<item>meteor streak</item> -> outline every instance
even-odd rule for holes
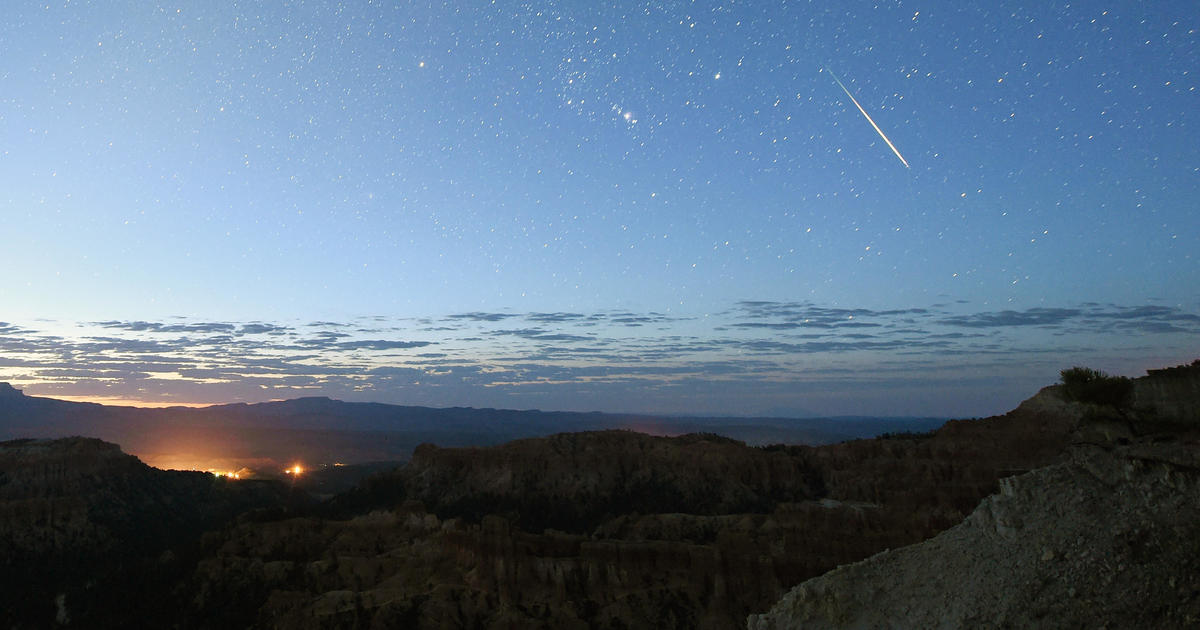
[[[825,68],[854,104],[881,137],[887,144],[906,168],[910,168],[909,164],[894,145],[875,122],[858,102],[844,84],[840,80],[832,70]]]

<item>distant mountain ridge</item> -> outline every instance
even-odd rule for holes
[[[219,467],[224,462],[276,467],[289,461],[330,462],[406,461],[416,446],[427,441],[442,446],[482,446],[569,431],[628,429],[656,435],[678,435],[696,432],[718,433],[754,445],[777,443],[825,444],[888,432],[927,431],[942,425],[943,418],[804,418],[674,417],[646,415],[456,407],[441,408],[341,401],[325,397],[309,397],[261,403],[235,403],[199,408],[143,408],[103,405],[26,396],[7,383],[0,383],[0,439],[89,435],[120,444],[124,450],[158,467]]]

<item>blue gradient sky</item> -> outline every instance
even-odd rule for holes
[[[314,394],[397,403],[703,413],[983,415],[1006,410],[1074,363],[1130,374],[1200,356],[1200,89],[1200,13],[1192,2],[1042,3],[721,3],[89,2],[9,3],[0,26],[0,266],[0,376],[32,394],[152,402],[254,401]],[[824,69],[833,69],[910,164],[906,169]]]

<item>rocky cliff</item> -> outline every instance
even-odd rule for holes
[[[197,594],[190,608],[193,619],[219,609],[225,616],[205,622],[216,625],[277,624],[299,628],[358,627],[743,628],[747,614],[766,610],[795,583],[886,549],[921,541],[958,522],[1007,475],[1053,463],[1065,454],[1078,418],[1055,407],[1060,401],[1051,389],[1043,403],[985,420],[953,422],[930,434],[892,436],[822,447],[785,446],[754,448],[713,434],[664,438],[619,431],[566,434],[487,448],[455,449],[421,446],[408,466],[378,477],[332,502],[325,516],[268,523],[247,523],[207,539],[205,557],[186,590]]]
[[[875,509],[814,500],[823,493],[803,451],[756,449],[712,434],[663,439],[627,431],[557,435],[488,449],[419,448],[411,464],[334,502],[339,519],[301,519],[269,524],[245,524],[208,541],[209,556],[195,574],[193,615],[200,616],[216,601],[238,602],[221,608],[232,615],[213,622],[236,625],[250,619],[285,619],[287,627],[385,627],[406,623],[416,627],[608,627],[726,628],[739,626],[747,613],[767,607],[787,586],[877,545],[899,542]],[[862,535],[849,541],[847,529]],[[360,515],[345,518],[351,508]]]
[[[1156,419],[1161,422],[1193,428],[1200,427],[1200,359],[1188,365],[1148,371],[1148,376],[1134,380],[1134,394],[1133,407],[1141,415]]]
[[[1153,371],[1133,383],[1134,399],[1129,408],[1098,409],[1093,405],[1066,402],[1059,387],[1046,388],[1016,411],[1028,415],[1046,414],[1074,426],[1066,461],[1002,480],[997,492],[988,497],[960,524],[923,543],[887,551],[805,582],[792,590],[766,614],[751,616],[747,626],[753,630],[844,628],[1073,627],[1195,627],[1200,624],[1200,450],[1200,424],[1196,420],[1200,389],[1200,365]]]
[[[786,452],[749,448],[744,443],[712,434],[695,434],[672,438],[653,437],[627,430],[561,434],[539,439],[520,440],[492,448],[439,448],[428,443],[417,448],[409,465],[391,475],[375,479],[369,488],[384,491],[389,485],[405,499],[420,501],[441,517],[462,517],[476,521],[486,514],[511,514],[523,529],[539,532],[546,528],[581,532],[592,531],[601,520],[620,514],[680,512],[703,515],[769,511],[777,502],[810,500],[823,495],[820,478],[805,457]],[[368,508],[388,507],[387,501],[373,505],[366,496]]]
[[[1005,480],[999,492],[983,501],[964,522],[921,544],[884,552],[806,582],[790,592],[766,614],[750,617],[750,630],[847,628],[1194,627],[1200,623],[1200,443],[1191,440],[1173,444],[1143,444],[1107,449],[1096,446],[1080,446],[1069,461]]]

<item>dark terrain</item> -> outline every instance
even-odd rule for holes
[[[980,420],[952,421],[930,433],[893,435],[822,446],[753,446],[711,433],[662,438],[628,431],[577,432],[470,449],[420,445],[407,465],[368,478],[353,489],[318,504],[287,483],[224,481],[206,474],[155,470],[97,440],[14,441],[0,444],[0,548],[5,549],[3,615],[13,627],[138,627],[383,628],[387,627],[556,628],[740,628],[751,614],[765,613],[797,584],[881,552],[924,541],[960,523],[1012,475],[1078,462],[1080,448],[1119,453],[1138,448],[1143,459],[1170,449],[1176,468],[1191,465],[1200,418],[1200,369],[1193,367],[1136,379],[1130,404],[1117,408],[1071,400],[1061,386],[1046,389],[1008,414]],[[1164,622],[1188,619],[1177,598],[1194,597],[1181,582],[1178,596],[1156,593]],[[1194,485],[1180,477],[1180,491],[1155,489],[1157,500],[1195,509]],[[758,621],[764,627],[789,627],[806,609],[788,607]],[[872,600],[847,593],[841,620],[890,618],[853,615]],[[1109,511],[1120,510],[1126,498],[1117,474]],[[1158,552],[1139,552],[1142,564],[1154,568]],[[1030,508],[1030,522],[1055,524]]]
[[[166,585],[185,577],[196,557],[200,533],[231,524],[238,515],[265,509],[284,510],[308,503],[307,497],[292,493],[283,483],[262,481],[232,482],[202,472],[164,471],[149,467],[112,444],[89,438],[67,438],[55,440],[12,440],[0,444],[0,613],[10,627],[40,628],[69,622],[80,627],[140,622],[140,618],[167,618],[178,611],[164,608],[169,601],[156,597]]]
[[[924,431],[938,427],[945,419],[845,417],[833,418],[763,418],[679,417],[470,408],[436,408],[368,403],[352,403],[318,397],[254,404],[234,404],[195,408],[178,407],[161,409],[100,405],[26,396],[6,383],[0,383],[0,439],[68,437],[82,434],[122,445],[123,450],[154,466],[164,468],[278,471],[296,461],[312,464],[340,462],[356,464],[407,460],[415,447],[426,441],[444,446],[485,446],[568,431],[627,429],[655,435],[678,435],[697,432],[717,433],[756,445],[776,443],[824,444],[898,431]]]

